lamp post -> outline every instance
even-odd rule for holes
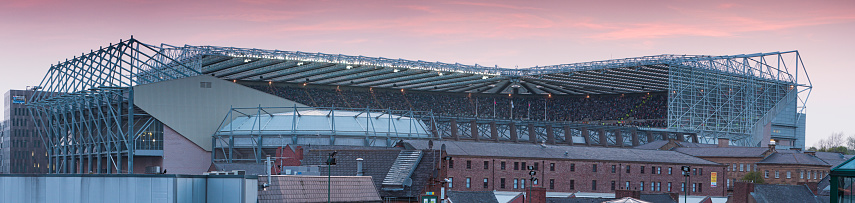
[[[331,203],[331,165],[336,165],[335,155],[337,154],[337,151],[333,151],[335,152],[330,153],[326,162],[326,163],[328,166],[328,203]]]
[[[533,166],[529,166],[527,167],[530,171],[529,170],[530,180],[530,187],[528,188],[528,192],[526,196],[526,199],[527,197],[529,203],[531,203],[531,192],[534,182],[538,180],[536,179],[538,178],[534,177],[536,175],[536,171],[535,171]]]
[[[688,180],[688,179],[690,176],[690,166],[682,166],[681,169],[685,178],[684,187],[684,202],[687,202],[688,191],[690,186],[688,185],[690,184]]]

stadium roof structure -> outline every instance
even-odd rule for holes
[[[733,144],[741,146],[759,146],[769,139],[762,136],[763,127],[785,109],[804,108],[812,86],[799,53],[794,51],[719,56],[697,55],[661,55],[516,69],[362,56],[210,46],[195,46],[149,45],[131,37],[51,66],[28,103],[37,126],[46,126],[37,132],[49,148],[78,147],[65,154],[49,154],[53,161],[62,162],[73,157],[72,151],[103,150],[97,156],[108,154],[133,156],[137,140],[155,129],[157,121],[134,105],[134,86],[209,74],[227,80],[302,83],[308,85],[336,85],[386,88],[442,92],[535,95],[570,95],[668,92],[667,129],[673,132],[697,133],[704,143],[714,143],[718,137],[730,138]],[[120,171],[121,165],[112,164]],[[131,173],[133,168],[130,163],[128,168]]]

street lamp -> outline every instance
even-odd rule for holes
[[[336,165],[336,161],[335,156],[337,153],[337,151],[333,151],[335,152],[330,153],[326,162],[326,163],[328,166],[328,203],[332,202],[331,201],[331,165]]]
[[[690,168],[691,170],[690,166],[683,166],[682,165],[681,170],[683,173],[684,178],[685,176],[684,189],[684,202],[687,202],[688,191],[690,186],[689,187]]]
[[[533,166],[528,166],[527,169],[528,167],[530,178],[530,186],[528,189],[529,193],[528,191],[527,195],[526,195],[529,203],[531,203],[531,192],[534,182],[537,181],[537,178],[533,176],[537,175],[536,174],[536,172]]]

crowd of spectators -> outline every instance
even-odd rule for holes
[[[647,127],[665,127],[665,122],[667,97],[666,93],[653,93],[610,95],[584,95],[586,96],[481,94],[430,92],[419,92],[396,89],[345,87],[310,86],[283,84],[284,85],[248,85],[249,87],[285,98],[296,102],[318,107],[364,108],[402,110],[431,111],[437,115],[445,116],[532,120],[565,121],[614,125],[627,125]]]

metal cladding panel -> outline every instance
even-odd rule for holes
[[[243,181],[242,179],[226,178],[207,178],[207,197],[208,203],[229,203],[242,202],[244,198],[241,191],[244,191]]]
[[[211,151],[211,141],[210,137],[221,123],[231,107],[284,106],[291,106],[306,107],[304,105],[237,84],[207,75],[190,77],[142,85],[134,86],[134,103],[139,107],[207,151]],[[269,113],[277,113],[290,111],[286,108],[281,108],[276,112]],[[200,85],[203,83],[211,85]]]
[[[176,198],[177,202],[184,203],[205,203],[206,199],[206,182],[204,178],[181,178],[176,180]]]
[[[224,135],[276,135],[283,134],[324,135],[329,134],[351,136],[364,136],[368,134],[378,136],[405,137],[428,137],[429,133],[423,128],[425,124],[420,120],[412,118],[374,112],[370,113],[364,113],[352,111],[336,110],[333,115],[329,110],[300,110],[298,115],[291,112],[270,115],[265,114],[236,117],[229,123],[223,125],[217,135]]]

